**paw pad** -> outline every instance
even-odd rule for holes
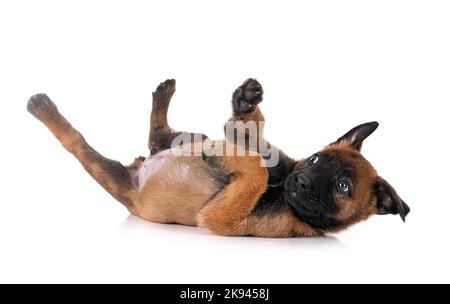
[[[257,80],[253,79],[248,79],[234,92],[232,101],[234,113],[238,115],[241,114],[247,114],[253,112],[257,105],[262,101],[263,95],[263,91],[262,87]]]

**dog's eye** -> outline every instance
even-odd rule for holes
[[[349,186],[347,182],[340,180],[342,181],[338,181],[336,185],[337,186],[337,190],[341,193],[347,193],[349,190]]]
[[[316,154],[314,154],[314,155],[310,157],[308,161],[310,165],[317,163],[319,159],[319,156]]]

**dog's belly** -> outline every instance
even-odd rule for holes
[[[140,192],[150,178],[157,178],[158,174],[162,174],[165,169],[166,172],[168,168],[164,167],[170,165],[170,161],[173,161],[173,155],[171,154],[171,150],[165,150],[155,155],[147,157],[140,167],[136,174],[133,181],[136,189],[137,188]]]
[[[169,149],[147,158],[140,167],[133,175],[133,183],[135,187],[139,192],[139,200],[137,208],[137,215],[147,220],[165,223],[176,223],[195,226],[197,213],[208,203],[208,201],[225,186],[216,176],[218,170],[212,167],[203,161],[201,157],[187,156],[177,156]]]

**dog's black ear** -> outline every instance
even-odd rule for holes
[[[404,223],[406,218],[406,217],[410,211],[409,207],[399,196],[393,187],[386,181],[382,178],[378,176],[375,186],[375,193],[377,197],[377,206],[379,215],[392,214],[399,214]]]
[[[362,146],[363,141],[376,130],[379,125],[378,122],[370,122],[368,123],[362,124],[353,128],[344,135],[338,139],[335,143],[346,142],[352,146],[356,150],[360,151]]]

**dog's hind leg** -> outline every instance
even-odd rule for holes
[[[175,139],[183,139],[183,143],[186,144],[188,140],[189,143],[200,142],[206,139],[206,135],[194,133],[174,131],[168,124],[167,115],[170,102],[173,95],[176,89],[176,83],[174,79],[169,79],[159,85],[153,95],[152,111],[150,117],[150,130],[148,144],[151,154],[153,155],[163,150],[170,149],[174,144],[176,147]]]
[[[129,170],[120,163],[116,161],[105,158],[92,148],[78,131],[74,129],[70,123],[61,115],[56,106],[46,94],[38,94],[31,97],[27,106],[27,110],[39,120],[47,126],[47,127],[61,143],[65,149],[66,149],[76,157],[90,175],[109,193],[120,202],[133,214],[135,213],[134,204],[138,197],[136,192],[133,187],[132,180]]]
[[[174,79],[168,79],[160,84],[152,95],[153,99],[152,109],[150,119],[150,132],[149,145],[150,143],[152,133],[160,132],[165,133],[170,133],[171,129],[168,124],[167,117],[168,110],[170,103],[172,97],[175,92],[176,88],[176,83]]]

